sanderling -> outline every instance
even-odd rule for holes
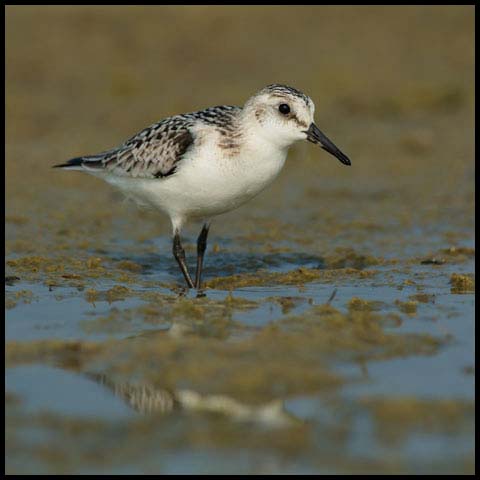
[[[74,158],[55,167],[74,170],[81,170],[102,178],[141,204],[150,206],[165,212],[170,218],[173,230],[173,254],[190,288],[200,288],[203,261],[211,219],[215,216],[234,209],[253,198],[272,182],[283,166],[290,146],[297,141],[306,140],[319,145],[346,165],[350,165],[350,160],[314,124],[314,103],[309,97],[296,89],[285,85],[273,84],[262,89],[248,100],[243,107],[229,106],[218,106],[191,113],[169,117],[146,128],[118,147],[98,154]],[[194,282],[189,272],[180,238],[181,227],[190,219],[202,220],[203,227],[197,240],[197,268]]]

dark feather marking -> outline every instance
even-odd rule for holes
[[[83,163],[83,157],[77,157],[69,160],[65,163],[55,165],[51,168],[64,168],[68,167],[81,166]]]
[[[76,158],[55,167],[68,167],[81,166],[88,168],[101,169],[116,175],[144,178],[162,178],[172,175],[176,171],[181,160],[195,140],[194,136],[190,129],[198,123],[214,126],[225,131],[224,139],[228,140],[234,137],[234,128],[235,118],[241,108],[232,106],[215,106],[196,112],[169,117],[144,129],[129,139],[117,148],[94,155]]]
[[[300,127],[307,128],[308,126],[307,124],[299,120],[297,116],[293,113],[291,113],[287,116],[291,119],[295,121]]]
[[[189,130],[187,130],[179,136],[173,137],[171,138],[175,140],[178,149],[177,152],[177,160],[183,157],[183,156],[191,145],[193,144],[194,140],[192,135]],[[157,178],[161,178],[169,176],[175,173],[177,166],[176,163],[171,169],[164,173],[160,170],[153,175]]]
[[[281,94],[292,95],[302,99],[308,106],[311,101],[308,96],[296,89],[292,87],[286,85],[276,84],[271,84],[264,88],[262,92],[266,91],[275,94]]]
[[[167,172],[166,173],[158,172],[155,174],[154,175],[155,178],[164,178],[169,176],[175,173],[176,171],[177,166],[174,166]]]
[[[88,157],[76,157],[67,161],[66,163],[54,165],[52,168],[63,168],[76,167],[80,167],[84,165],[88,159]],[[89,167],[90,165],[93,167],[97,167],[101,166],[102,162],[102,160],[98,159],[100,160],[94,160],[88,161]]]

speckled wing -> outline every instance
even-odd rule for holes
[[[66,163],[54,166],[59,168],[87,170],[93,172],[98,171],[109,172],[115,175],[140,178],[158,178],[167,177],[175,173],[188,149],[194,146],[195,136],[191,128],[198,123],[211,126],[219,130],[222,135],[227,136],[234,128],[234,118],[242,109],[234,106],[215,106],[196,112],[170,117],[151,126],[146,128],[117,148],[94,155],[73,158]]]
[[[111,173],[115,175],[139,178],[161,178],[174,174],[179,163],[186,152],[194,143],[194,137],[189,128],[191,124],[180,117],[172,117],[146,128],[119,147],[96,155],[75,158],[57,167],[70,168],[80,168],[92,171],[98,170]]]

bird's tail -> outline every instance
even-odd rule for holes
[[[84,161],[84,157],[77,157],[72,159],[71,159],[64,163],[58,164],[51,167],[53,168],[74,169],[81,169],[83,165]]]
[[[102,154],[87,156],[73,158],[64,163],[58,164],[51,167],[54,168],[60,168],[70,170],[87,170],[92,169],[94,170],[103,168],[103,161],[105,157],[104,152]]]

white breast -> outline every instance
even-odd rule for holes
[[[218,147],[218,136],[209,132],[199,143],[198,148],[192,149],[182,161],[177,172],[172,176],[161,179],[137,179],[118,177],[104,178],[141,203],[150,205],[163,211],[171,217],[173,223],[179,226],[189,218],[207,218],[236,208],[254,197],[273,181],[283,167],[288,149],[278,149],[267,143],[257,142],[253,144],[244,144],[235,152]]]

